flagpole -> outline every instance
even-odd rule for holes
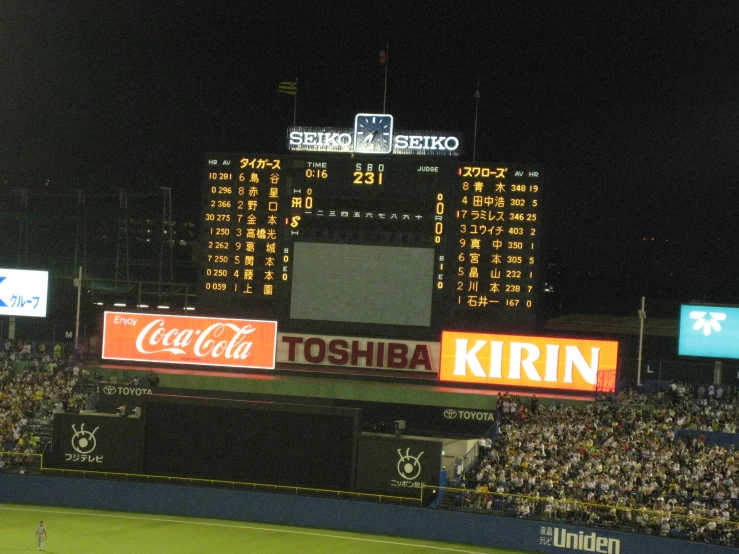
[[[474,96],[475,100],[475,116],[474,127],[473,150],[473,157],[472,161],[475,162],[476,158],[476,147],[477,137],[478,117],[478,113],[480,97],[479,84],[479,80],[477,84],[477,89],[473,96]]]
[[[296,76],[295,81],[296,85],[296,89],[294,97],[294,105],[293,122],[293,126],[296,126],[296,119],[297,99],[297,89],[298,79]]]
[[[383,114],[387,113],[386,112],[387,87],[388,68],[389,62],[389,43],[390,42],[386,43],[385,58],[385,68],[384,83],[383,106]]]

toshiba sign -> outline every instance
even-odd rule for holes
[[[442,335],[440,381],[563,390],[561,391],[610,392],[615,391],[618,350],[618,343],[614,341],[571,339],[567,338],[499,335],[444,331]]]
[[[333,336],[320,336],[280,333],[278,337],[277,360],[281,363],[295,363],[299,364],[381,369],[424,372],[437,372],[439,365],[439,343]]]
[[[137,313],[105,312],[102,351],[102,358],[135,361],[221,366],[262,369],[274,369],[277,323],[272,321],[261,321]]]

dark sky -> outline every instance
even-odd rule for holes
[[[464,131],[470,158],[476,82],[481,82],[477,160],[540,163],[549,173],[547,252],[556,256],[571,291],[627,298],[644,294],[683,301],[739,302],[739,231],[736,175],[739,168],[739,4],[732,2],[397,2],[320,2],[248,1],[228,7],[189,3],[11,0],[0,11],[0,187],[40,186],[49,177],[57,188],[126,187],[133,190],[162,185],[173,187],[175,212],[197,218],[202,156],[207,151],[284,151],[285,129],[292,121],[292,97],[276,94],[277,82],[299,77],[298,124],[349,127],[356,112],[382,110],[383,70],[377,54],[390,41],[388,108],[398,127]]]

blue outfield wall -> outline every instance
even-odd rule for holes
[[[619,554],[737,554],[738,549],[664,538],[509,518],[430,509],[247,491],[237,491],[211,488],[124,482],[89,479],[0,474],[0,503],[45,505],[186,516],[266,523],[387,535],[549,553],[580,551]]]

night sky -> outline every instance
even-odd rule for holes
[[[565,293],[562,303],[575,306],[578,297],[607,297],[632,308],[639,295],[676,301],[739,302],[739,207],[736,178],[739,167],[739,4],[732,2],[370,2],[242,2],[229,7],[161,2],[21,1],[4,2],[0,18],[0,187],[42,187],[46,178],[57,189],[124,187],[134,190],[163,185],[173,188],[175,214],[198,219],[202,155],[208,151],[285,152],[285,128],[292,123],[292,97],[276,93],[278,82],[299,78],[297,124],[350,127],[355,113],[382,111],[384,66],[379,63],[379,52],[389,42],[387,109],[400,129],[462,130],[466,139],[465,159],[471,158],[476,86],[481,83],[477,160],[538,163],[547,169],[549,189],[544,213],[549,222],[544,247],[562,275],[552,275]]]

